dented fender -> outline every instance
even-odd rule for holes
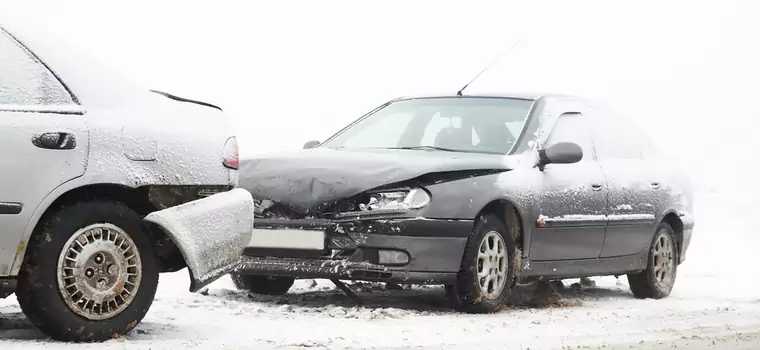
[[[152,213],[146,216],[144,220],[158,225],[176,245],[184,258],[190,273],[191,282],[190,291],[195,292],[230,272],[239,262],[244,249],[251,238],[253,226],[253,199],[248,191],[238,188]]]

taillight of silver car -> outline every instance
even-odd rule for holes
[[[237,139],[234,136],[227,139],[223,149],[222,154],[223,165],[228,168],[233,169],[239,169],[239,151]]]

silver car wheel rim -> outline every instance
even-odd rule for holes
[[[477,264],[477,275],[480,288],[482,295],[490,299],[497,298],[501,293],[506,283],[507,268],[507,256],[506,247],[501,235],[495,231],[489,231],[483,238],[478,249]]]
[[[134,242],[128,234],[116,226],[103,223],[88,226],[79,230],[69,239],[59,257],[57,273],[59,291],[68,307],[77,314],[91,320],[102,320],[112,318],[125,310],[133,300],[138,290],[142,275],[142,266],[139,252]]]
[[[671,283],[673,276],[674,256],[671,236],[665,233],[661,233],[656,241],[654,245],[653,262],[654,277],[657,284],[661,286],[666,286]]]

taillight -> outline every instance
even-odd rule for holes
[[[223,165],[228,168],[233,169],[239,169],[239,156],[238,143],[235,136],[228,138],[224,146],[222,154]]]

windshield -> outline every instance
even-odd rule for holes
[[[483,153],[506,154],[511,152],[526,121],[534,101],[530,100],[507,98],[467,97],[445,97],[402,100],[391,103],[351,126],[324,143],[321,147],[334,148],[401,148]]]

